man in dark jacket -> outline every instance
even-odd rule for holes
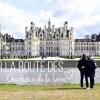
[[[93,88],[94,82],[95,73],[96,65],[94,61],[91,57],[92,56],[88,57],[88,60],[89,68],[87,72],[88,76],[90,79],[90,88]]]
[[[81,86],[83,89],[83,79],[85,76],[86,86],[88,89],[88,77],[86,73],[88,65],[88,60],[87,62],[86,56],[87,55],[83,54],[81,59],[79,60],[78,64],[78,68],[80,72],[80,78],[81,76],[80,81]]]

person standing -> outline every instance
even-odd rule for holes
[[[92,57],[91,56],[89,57],[88,55],[88,61],[89,67],[87,72],[88,76],[90,79],[90,88],[93,88],[94,82],[95,73],[96,65]]]
[[[83,53],[82,57],[78,62],[78,68],[80,72],[80,84],[82,89],[83,87],[83,80],[85,76],[86,85],[86,89],[87,88],[89,87],[88,82],[88,77],[86,73],[88,65],[88,61],[87,61],[85,53],[84,55]]]

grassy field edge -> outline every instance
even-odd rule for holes
[[[40,85],[23,85],[9,84],[0,84],[0,90],[7,90],[11,91],[14,90],[12,91],[16,90],[14,91],[23,90],[27,90],[25,91],[30,90],[28,91],[35,90],[53,90],[66,89],[71,89],[72,88],[73,89],[80,88],[80,84],[70,84],[66,83],[68,84],[54,84]],[[96,83],[95,85],[96,89],[98,86],[100,89],[100,83]],[[85,83],[84,86],[85,88]]]

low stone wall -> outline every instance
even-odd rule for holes
[[[0,83],[7,83],[22,84],[20,85],[25,84],[29,84],[27,85],[32,84],[37,85],[37,84],[39,85],[46,84],[50,84],[67,83],[79,83],[80,81],[80,73],[77,67],[78,60],[5,60],[7,61],[4,60],[0,61]],[[97,68],[96,70],[95,81],[96,83],[100,83],[100,68]],[[97,63],[97,67],[100,67],[100,61],[98,60],[95,62]]]
[[[37,67],[53,67],[51,66],[56,67],[77,67],[78,61],[79,60],[3,60],[1,61],[0,62],[0,68],[27,68],[32,67],[30,68]],[[97,67],[100,67],[100,60],[95,60],[95,61],[97,65]]]

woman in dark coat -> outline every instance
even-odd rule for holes
[[[90,88],[93,88],[94,82],[95,73],[96,65],[93,59],[89,57],[88,56],[88,61],[89,67],[87,71],[87,74],[90,79]]]

